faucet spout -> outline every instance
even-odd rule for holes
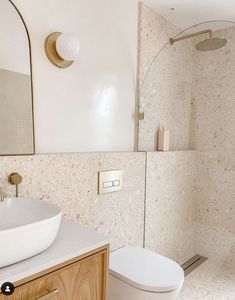
[[[3,202],[5,198],[5,194],[3,189],[0,187],[0,202]]]

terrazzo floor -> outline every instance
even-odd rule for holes
[[[235,300],[235,268],[223,265],[208,260],[200,266],[186,277],[185,280],[184,286],[178,300]]]

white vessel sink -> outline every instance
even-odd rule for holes
[[[0,268],[7,266],[26,259],[42,252],[48,248],[54,241],[57,235],[59,229],[62,216],[61,210],[57,206],[38,199],[14,198],[9,198],[0,203]]]

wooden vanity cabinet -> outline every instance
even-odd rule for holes
[[[10,296],[5,296],[0,293],[0,300],[106,300],[106,290],[108,275],[108,259],[109,251],[108,246],[106,246],[69,261],[26,279],[20,282],[16,283],[16,287],[14,293]]]

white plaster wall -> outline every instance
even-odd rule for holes
[[[1,43],[0,52],[0,69],[26,74],[30,74],[30,67],[29,46],[27,34],[23,23],[20,17],[11,3],[7,0],[0,0],[0,39]]]
[[[40,1],[22,0],[13,0],[21,12],[28,26],[32,44],[35,114],[36,153],[95,151],[133,151],[134,145],[135,80],[136,68],[137,30],[137,19],[138,9],[136,0],[102,0],[98,1],[94,0],[44,0]],[[44,41],[47,35],[54,31],[71,32],[77,35],[81,43],[81,50],[79,58],[74,65],[67,69],[60,70],[52,65],[47,59],[44,53]]]

